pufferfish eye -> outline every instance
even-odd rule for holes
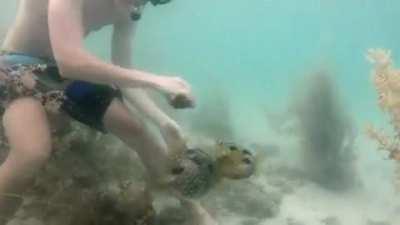
[[[248,150],[245,149],[242,151],[244,155],[250,155],[251,157],[252,153]]]
[[[233,146],[231,146],[228,148],[232,151],[236,151],[239,149],[237,147],[232,145]]]
[[[245,158],[241,160],[243,161],[242,162],[246,164],[251,164],[252,162],[249,158]]]

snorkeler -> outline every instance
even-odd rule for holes
[[[130,147],[136,150],[142,161],[153,178],[162,177],[168,167],[169,149],[175,150],[174,154],[180,154],[185,147],[179,125],[161,110],[146,93],[144,89],[152,89],[162,93],[173,107],[178,108],[194,107],[194,101],[189,84],[180,78],[176,77],[160,76],[131,68],[131,42],[136,22],[148,0],[20,0],[16,20],[6,37],[0,57],[0,109],[3,119],[3,129],[8,141],[9,151],[8,157],[0,167],[0,219],[0,225],[5,223],[5,218],[10,217],[18,207],[20,199],[14,197],[22,193],[32,182],[37,172],[47,161],[52,151],[52,140],[53,122],[58,121],[66,115],[99,131],[111,133],[118,137]],[[87,35],[107,25],[113,25],[112,52],[112,63],[104,62],[87,51],[84,47],[83,41]],[[145,123],[125,104],[130,104],[158,126],[165,143],[157,141],[146,128]],[[149,0],[154,5],[168,3],[162,0]]]

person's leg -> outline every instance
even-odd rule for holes
[[[119,138],[126,144],[137,152],[138,154],[151,176],[157,176],[158,179],[165,174],[168,162],[167,157],[167,152],[165,144],[154,135],[150,131],[143,122],[138,118],[133,118],[124,104],[116,98],[110,105],[105,113],[103,121],[106,129]]]
[[[167,161],[167,148],[164,141],[160,140],[157,136],[152,134],[140,117],[129,111],[127,107],[120,99],[120,95],[119,91],[105,85],[99,85],[81,81],[76,81],[67,86],[65,93],[66,99],[62,106],[62,110],[72,118],[94,129],[101,131],[108,131],[116,136],[126,144],[137,152],[142,161],[149,173],[153,176],[163,176]]]
[[[21,194],[29,185],[32,182],[35,175],[48,159],[51,152],[51,138],[48,121],[44,110],[41,103],[31,98],[16,99],[6,110],[3,117],[3,124],[10,146],[10,150],[7,159],[0,167],[0,224],[3,224],[6,218],[11,216],[18,207],[20,200],[17,196]]]

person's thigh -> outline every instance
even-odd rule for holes
[[[133,116],[129,111],[125,105],[118,99],[114,99],[110,104],[104,116],[103,121],[105,127],[107,131],[109,131],[118,136],[129,136],[133,138],[142,136],[145,131],[145,125],[139,116]]]
[[[32,98],[21,98],[12,102],[6,110],[3,116],[3,122],[4,130],[10,146],[10,157],[14,156],[21,157],[18,159],[35,160],[47,160],[51,150],[51,137],[49,123],[44,109],[40,102]]]
[[[21,203],[21,199],[14,196],[18,196],[26,190],[32,182],[35,176],[40,169],[47,161],[50,155],[51,149],[50,132],[45,111],[40,103],[32,98],[24,98],[15,100],[7,107],[3,116],[3,123],[5,134],[9,144],[9,152],[7,158],[0,166],[0,220],[10,218]]]

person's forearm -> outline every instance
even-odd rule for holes
[[[160,127],[166,122],[171,120],[155,103],[148,95],[143,88],[121,88],[122,94],[128,105],[133,106],[149,119],[156,125]],[[131,39],[135,32],[136,24],[126,25],[120,25],[118,24],[114,27],[114,31],[112,39],[112,62],[115,64],[125,68],[132,68],[132,39]]]
[[[138,88],[125,88],[121,90],[125,100],[126,100],[128,104],[135,107],[136,108],[156,125],[160,127],[173,120],[171,118],[162,111],[148,95],[145,90]]]
[[[131,69],[127,69],[119,66],[104,62],[84,50],[77,49],[69,56],[65,56],[57,60],[61,74],[64,78],[77,80],[81,80],[95,83],[110,84],[116,85],[120,87],[129,87],[152,88],[158,88],[157,76],[152,74],[141,71]]]

